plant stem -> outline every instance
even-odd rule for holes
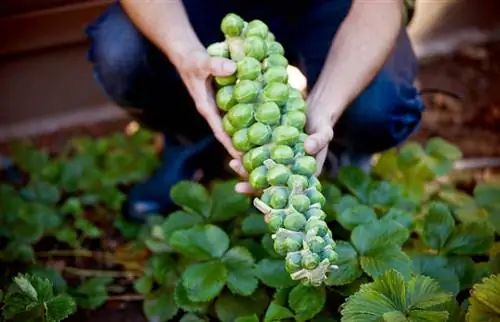
[[[91,277],[97,276],[120,277],[124,277],[128,278],[141,276],[136,272],[126,271],[116,271],[100,270],[84,269],[73,267],[68,267],[68,266],[63,269],[67,273],[78,276]]]
[[[93,257],[94,255],[95,254],[91,251],[86,249],[73,249],[69,250],[59,250],[41,251],[35,254],[39,257]]]

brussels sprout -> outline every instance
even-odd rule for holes
[[[271,127],[265,124],[258,122],[257,122],[253,124],[248,128],[248,136],[251,143],[257,145],[262,145],[268,143],[271,139],[272,135],[272,131]]]
[[[232,124],[229,119],[228,114],[225,114],[222,118],[222,123],[224,131],[230,136],[233,136],[234,134],[237,130]]]
[[[261,87],[259,83],[255,81],[249,80],[242,80],[237,83],[234,86],[233,92],[233,96],[236,101],[240,103],[249,103],[253,101],[258,97]]]
[[[287,252],[294,252],[299,251],[302,247],[302,240],[297,239],[290,236],[291,237],[287,237],[284,242],[287,249]]]
[[[267,101],[275,102],[276,104],[280,106],[284,104],[285,104],[288,99],[288,90],[289,90],[287,85],[282,83],[278,83],[274,82],[276,83],[270,83],[265,86],[262,93],[264,99]]]
[[[310,206],[310,201],[308,197],[304,195],[300,194],[299,195],[295,195],[291,197],[290,198],[290,202],[293,207],[299,212],[304,213]]]
[[[305,227],[305,231],[308,232],[313,230],[317,230],[317,235],[322,237],[326,236],[329,230],[329,229],[326,223],[322,220],[315,218],[311,218],[309,219],[308,219]]]
[[[216,104],[220,110],[224,111],[228,111],[237,103],[236,101],[233,97],[233,93],[234,87],[232,86],[226,86],[219,89],[216,94]]]
[[[325,248],[326,244],[323,238],[322,238],[318,236],[314,236],[308,240],[307,243],[310,250],[314,253],[319,253]]]
[[[285,264],[285,269],[290,273],[294,273],[302,269],[301,265],[302,261],[302,257],[300,253],[301,252],[291,252],[286,255]]]
[[[305,192],[311,201],[311,204],[315,204],[318,203],[322,206],[320,207],[324,207],[326,200],[322,193],[315,189],[307,189]]]
[[[284,239],[283,241],[279,240],[275,240],[273,247],[276,253],[282,256],[284,256],[288,253],[287,249]]]
[[[277,144],[278,145],[292,145],[296,143],[299,137],[300,133],[298,129],[293,127],[284,125],[280,125],[275,128],[273,132],[273,142]]]
[[[266,42],[261,38],[257,36],[250,36],[244,40],[244,52],[247,57],[251,57],[259,61],[263,60],[264,59],[266,55],[267,47]]]
[[[267,174],[267,181],[272,185],[276,186],[281,185],[285,185],[287,182],[291,174],[291,172],[289,168],[283,165],[279,164],[278,164],[271,168],[270,168]]]
[[[306,117],[305,113],[298,111],[291,111],[285,114],[284,113],[281,124],[284,125],[288,125],[296,128],[301,131],[303,130],[306,124]]]
[[[287,206],[288,202],[289,194],[289,190],[285,187],[277,186],[273,186],[274,189],[272,189],[271,196],[269,203],[268,203],[272,208],[277,209],[283,209]]]
[[[315,207],[311,207],[313,208],[308,209],[305,214],[308,219],[312,218],[316,218],[322,220],[326,219],[326,214],[322,209]],[[306,198],[310,201],[310,200],[308,197],[304,196]]]
[[[221,28],[222,33],[226,35],[226,36],[233,37],[240,36],[243,30],[245,23],[243,19],[239,16],[233,13],[229,13],[222,19],[220,28]]]
[[[294,99],[298,98],[302,99],[304,98],[302,92],[298,89],[291,86],[290,85],[289,94],[289,99]]]
[[[308,183],[308,179],[304,176],[296,174],[292,174],[294,175],[291,175],[287,183],[287,186],[291,189],[293,189],[295,185],[296,186],[302,189],[304,189],[307,187]]]
[[[336,262],[338,259],[338,253],[334,251],[334,250],[330,248],[325,248],[320,254],[321,261],[322,260],[327,259],[332,263]]]
[[[263,70],[268,70],[269,68],[276,67],[287,67],[288,65],[288,61],[286,57],[282,55],[278,54],[272,54],[270,55],[264,59],[263,64]]]
[[[282,66],[275,66],[267,69],[264,74],[263,77],[264,82],[269,84],[270,83],[276,82],[281,83],[285,83],[285,85],[288,81],[288,73],[286,68]]]
[[[264,166],[260,166],[255,169],[249,174],[249,182],[251,186],[255,189],[264,189],[266,188],[270,185],[267,181],[267,176],[268,168]]]
[[[308,181],[308,186],[309,188],[313,188],[319,191],[322,191],[322,185],[319,179],[314,176],[310,176]]]
[[[270,155],[269,147],[265,146],[259,146],[261,147],[256,147],[254,148],[249,152],[250,156],[250,162],[253,168],[257,167],[263,164],[265,160],[269,159]]]
[[[231,75],[227,76],[215,76],[214,78],[216,83],[221,86],[233,85],[236,83],[237,79],[236,73]]]
[[[307,107],[306,105],[306,101],[302,98],[290,98],[290,96],[285,104],[284,109],[285,112],[290,112],[294,111],[305,112]]]
[[[318,254],[314,253],[308,253],[304,255],[302,259],[302,267],[309,270],[315,269],[319,264],[320,262],[320,258]]]
[[[268,56],[274,54],[282,55],[282,57],[285,53],[284,47],[278,42],[276,41],[268,41],[267,44],[267,52]]]
[[[252,163],[251,154],[253,150],[250,150],[244,154],[242,158],[242,162],[243,166],[247,172],[251,172],[254,168]]]
[[[307,220],[301,213],[297,212],[292,212],[294,213],[289,214],[285,217],[284,222],[283,224],[286,229],[293,231],[299,231],[303,230],[306,224]]]
[[[247,131],[246,127],[235,132],[233,136],[232,137],[232,141],[233,145],[237,150],[241,152],[245,152],[249,150],[252,146],[249,140],[248,139],[248,129]]]
[[[218,57],[229,58],[229,48],[227,43],[225,42],[219,42],[211,44],[207,47],[207,51],[210,56],[214,57]]]
[[[283,217],[278,214],[274,214],[270,216],[269,219],[267,223],[271,231],[272,232],[276,232],[278,229],[283,227]]]
[[[268,33],[265,39],[267,41],[275,41],[276,39],[275,40],[275,36],[272,32],[268,32]]]
[[[262,71],[260,62],[256,59],[252,57],[246,57],[241,60],[237,62],[237,75],[238,79],[243,80],[256,80],[260,75]]]
[[[294,157],[294,152],[293,150],[290,146],[286,145],[275,145],[271,150],[271,159],[277,163],[284,164],[288,164],[292,162]]]
[[[244,31],[244,36],[247,38],[252,36],[256,36],[265,39],[269,33],[269,29],[267,25],[262,21],[257,19],[253,19],[255,20],[250,21],[246,27]]]
[[[244,103],[240,103],[232,107],[227,114],[229,120],[234,127],[238,130],[249,126],[253,121],[254,110],[252,104]]]
[[[280,122],[281,114],[279,106],[273,102],[263,102],[258,105],[255,112],[255,119],[260,122],[270,125],[275,125]]]
[[[308,177],[314,175],[317,169],[317,163],[315,158],[311,156],[307,155],[296,158],[292,167],[292,171],[297,174],[303,175]]]
[[[328,231],[323,237],[327,246],[329,246],[333,249],[335,246],[336,248],[336,244],[331,235],[331,232]]]

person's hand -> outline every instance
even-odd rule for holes
[[[195,103],[197,111],[203,116],[211,128],[215,137],[226,149],[233,158],[237,159],[241,158],[241,153],[235,149],[230,138],[223,129],[221,116],[215,102],[211,78],[214,76],[227,76],[233,74],[236,69],[235,63],[231,60],[219,57],[210,57],[204,48],[199,49],[201,50],[194,51],[186,55],[181,64],[177,68],[180,75],[189,92]]]
[[[330,113],[327,106],[317,106],[311,104],[308,109],[307,115],[306,133],[309,134],[304,143],[304,147],[307,154],[315,156],[317,163],[317,167],[316,176],[321,173],[326,157],[328,150],[328,146],[333,137],[333,117],[329,117]],[[248,179],[248,174],[241,162],[240,158],[235,158],[230,161],[229,166],[240,176],[245,180]],[[257,195],[261,192],[256,190],[246,181],[242,181],[236,185],[235,190],[240,193],[250,195]]]

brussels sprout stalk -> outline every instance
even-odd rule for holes
[[[306,285],[320,286],[326,279],[328,274],[339,268],[334,264],[338,255],[335,251],[336,244],[325,220],[326,214],[322,209],[326,201],[321,191],[321,184],[315,176],[317,166],[315,158],[307,154],[304,149],[306,114],[307,104],[301,92],[288,84],[287,61],[283,48],[263,21],[257,19],[247,22],[232,12],[223,18],[220,26],[225,39],[207,47],[208,54],[215,57],[226,57],[236,62],[237,68],[233,75],[215,78],[216,94],[216,103],[223,115],[223,129],[231,137],[234,147],[244,153],[242,162],[249,175],[248,182],[262,193],[253,200],[254,207],[264,214],[264,219],[272,233],[274,251],[285,258],[285,267],[292,279],[299,280]]]

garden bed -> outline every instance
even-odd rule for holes
[[[497,232],[489,235],[471,231],[479,226],[486,232],[490,216],[500,214],[496,199],[485,205],[478,196],[463,196],[474,193],[477,183],[499,182],[499,169],[488,166],[473,170],[472,176],[449,184],[448,169],[457,158],[500,157],[500,93],[495,89],[500,88],[500,43],[464,49],[459,53],[424,63],[421,68],[421,87],[452,92],[460,98],[441,93],[426,94],[427,107],[421,129],[411,138],[425,147],[432,137],[442,137],[460,149],[441,142],[442,151],[427,151],[405,168],[386,167],[398,158],[390,151],[383,155],[374,174],[376,178],[357,178],[379,187],[386,198],[415,202],[424,204],[423,208],[409,209],[390,200],[367,201],[364,182],[325,182],[330,223],[336,220],[334,233],[344,250],[341,256],[350,256],[350,262],[340,264],[344,276],[329,281],[332,288],[303,294],[312,303],[285,302],[278,296],[273,303],[280,307],[282,316],[291,312],[304,318],[315,315],[314,310],[322,311],[322,321],[338,321],[337,309],[358,286],[372,278],[392,278],[378,273],[387,265],[407,270],[401,254],[427,250],[428,262],[421,258],[419,273],[430,276],[438,282],[432,286],[454,294],[462,308],[466,309],[469,289],[490,274],[500,273],[500,251],[498,247],[499,219],[491,221]],[[24,192],[28,197],[42,199],[53,206],[45,209],[49,216],[61,214],[59,209],[64,208],[65,218],[62,226],[43,222],[49,235],[41,239],[35,235],[34,251],[38,260],[63,274],[81,310],[66,321],[112,321],[135,322],[144,321],[143,297],[150,301],[146,309],[150,315],[167,316],[186,308],[194,312],[203,312],[203,306],[177,294],[175,300],[171,294],[177,289],[168,278],[178,281],[161,255],[169,247],[163,238],[172,239],[175,232],[164,230],[176,224],[161,220],[139,233],[140,226],[128,224],[118,216],[120,202],[129,184],[145,177],[158,164],[155,154],[160,144],[145,131],[128,142],[124,136],[108,136],[126,129],[129,119],[62,130],[52,134],[33,138],[36,147],[56,154],[66,151],[68,159],[58,160],[53,167],[35,150],[17,152],[18,157],[25,152],[24,167],[34,169],[32,176],[55,179],[51,172],[56,168],[59,191],[53,191],[45,186],[32,186]],[[209,193],[216,193],[213,201],[226,211],[207,207],[211,219],[227,233],[231,241],[231,247],[244,246],[250,250],[258,268],[256,273],[248,273],[244,279],[260,284],[254,294],[249,285],[227,281],[230,290],[253,295],[236,298],[226,289],[219,295],[214,309],[202,315],[234,322],[238,311],[250,320],[253,313],[262,315],[269,310],[270,297],[281,287],[297,289],[295,284],[281,275],[279,260],[266,245],[266,234],[249,206],[251,200],[231,194],[229,181],[209,188]],[[365,265],[359,255],[361,245],[353,237],[355,229],[367,229],[372,211],[383,217],[388,209],[403,211],[393,215],[401,225],[393,229],[400,234],[394,242],[401,245],[390,254],[377,254],[391,256],[378,267]],[[433,236],[421,214],[433,206],[441,228],[448,230],[446,236]],[[371,208],[361,222],[355,223],[342,215],[349,202]],[[178,196],[179,205],[188,210],[203,202],[203,198],[188,200]],[[80,140],[73,143],[71,151],[65,150],[72,138],[83,135],[104,138],[100,146],[96,140]],[[439,312],[455,312],[461,321],[454,301],[447,309],[429,308],[439,322]],[[406,197],[399,196],[388,182],[404,185]],[[460,231],[472,230],[462,236],[468,242],[464,245],[452,240]],[[99,159],[99,173],[88,172],[88,166]],[[455,216],[449,216],[433,202],[442,202]],[[436,253],[440,251],[437,238],[447,247],[438,261]],[[100,277],[84,288],[77,286],[90,277]],[[148,285],[154,281],[159,284],[160,292],[151,292]],[[184,217],[199,218],[196,211],[185,210]],[[443,294],[435,290],[431,297],[438,303]],[[174,253],[181,258],[185,249],[178,245]],[[76,246],[83,246],[84,250],[72,251],[65,243]],[[10,271],[27,265],[9,266],[1,282]],[[499,192],[492,186],[484,186],[488,192]],[[322,310],[324,298],[328,299],[328,309]],[[160,239],[154,227],[163,227]],[[189,261],[179,264],[183,269],[193,263]],[[151,277],[144,268],[153,265]],[[197,183],[191,182],[189,188],[198,189]],[[26,177],[22,177],[20,186],[26,185]],[[354,196],[357,201],[349,201],[347,195]],[[368,238],[378,232],[368,231]],[[115,274],[113,281],[105,274]],[[5,143],[0,150],[8,152]],[[107,180],[108,184],[101,187],[102,180]],[[418,151],[414,146],[407,153]],[[130,250],[133,245],[138,247],[136,251]],[[392,263],[390,258],[400,258]],[[141,283],[134,283],[141,276]],[[243,264],[242,271],[249,268]],[[181,196],[182,186],[177,191]]]

